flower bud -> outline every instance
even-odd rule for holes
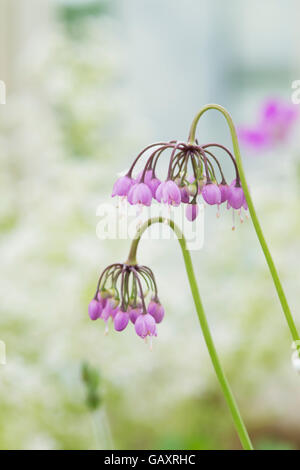
[[[128,193],[133,183],[133,179],[127,176],[124,176],[119,178],[118,179],[115,183],[113,188],[112,197],[116,196],[127,196]]]
[[[124,311],[120,310],[116,314],[114,320],[114,326],[116,331],[122,331],[127,327],[129,320],[129,316],[127,312],[122,312]]]
[[[204,185],[202,192],[203,199],[210,205],[219,204],[221,203],[221,192],[219,188],[216,184],[212,183],[211,183]]]
[[[186,216],[189,221],[193,221],[197,218],[199,210],[198,204],[197,203],[195,204],[191,203],[186,206]]]
[[[148,308],[147,310],[150,315],[152,315],[155,320],[156,323],[160,323],[163,320],[164,316],[164,309],[162,305],[161,305],[159,301],[151,300],[148,306]]]
[[[88,312],[91,320],[97,320],[100,316],[102,312],[102,307],[100,302],[95,299],[93,299],[89,304],[88,308]]]
[[[148,312],[147,314],[143,314],[139,316],[136,320],[135,325],[135,330],[138,335],[142,338],[146,338],[148,336],[155,336],[157,335],[156,330],[156,324],[154,318]]]

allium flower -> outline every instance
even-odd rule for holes
[[[103,308],[100,318],[105,322],[105,334],[107,334],[109,330],[109,328],[108,323],[110,318],[113,320],[119,310],[117,303],[114,299],[107,299],[104,307]]]
[[[128,193],[131,187],[134,183],[134,182],[128,175],[121,177],[115,182],[112,193],[112,197],[117,196],[127,196]]]
[[[228,196],[228,202],[229,206],[235,209],[239,209],[243,206],[245,198],[244,199],[244,195],[242,187],[232,186],[230,188],[229,198]]]
[[[221,203],[222,203],[228,200],[228,198],[230,190],[228,185],[223,183],[222,183],[217,186],[219,187],[221,194]]]
[[[201,146],[196,142],[192,144],[172,140],[168,142],[149,145],[135,158],[126,176],[119,179],[115,184],[113,194],[123,195],[131,205],[142,205],[149,206],[153,203],[166,204],[170,206],[178,206],[182,204],[187,204],[186,211],[187,220],[192,221],[197,217],[199,209],[197,201],[201,193],[206,204],[218,206],[218,217],[220,213],[219,206],[227,201],[227,207],[235,209],[238,205],[238,191],[230,190],[225,178],[220,161],[212,151],[214,147],[223,149],[233,164],[236,178],[239,182],[239,173],[235,158],[227,148],[218,144],[208,144]],[[169,152],[168,174],[162,178],[155,176],[160,158]],[[135,166],[151,148],[152,153],[148,156],[143,169],[138,174],[134,175]],[[243,208],[247,211],[247,205],[245,199],[237,211]],[[232,191],[232,204],[227,200]]]
[[[122,331],[127,327],[129,320],[129,315],[128,313],[121,310],[119,310],[116,314],[114,318],[114,326],[116,331]]]
[[[164,309],[163,307],[158,300],[159,299],[152,299],[148,306],[147,312],[154,318],[156,323],[161,323],[164,317]]]
[[[99,318],[105,321],[105,334],[108,330],[108,324],[110,320],[114,322],[114,329],[119,332],[125,330],[130,320],[135,326],[137,333],[142,337],[157,335],[155,324],[161,322],[164,316],[164,310],[158,299],[157,285],[152,270],[146,266],[117,263],[109,266],[103,271],[99,279],[95,296],[89,305],[89,313],[92,320]],[[147,313],[146,302],[146,297],[152,293],[153,296],[149,303]],[[142,316],[143,320],[139,320]]]
[[[143,175],[144,175],[144,171],[142,171],[139,173],[137,178],[136,181],[138,183],[144,182],[145,184],[146,182],[147,186],[153,177],[153,170],[151,169],[149,170],[147,170],[144,177],[144,181],[142,181]]]
[[[134,205],[133,198],[133,196],[134,192],[138,185],[138,183],[134,183],[131,187],[129,191],[127,196],[127,200],[129,204]]]
[[[136,182],[139,183],[144,182],[150,189],[152,193],[152,196],[155,197],[155,194],[157,189],[161,182],[158,178],[156,178],[155,174],[152,169],[146,171],[145,176],[143,171],[141,171],[138,176]],[[143,182],[142,180],[144,174],[144,180]]]
[[[155,197],[157,188],[158,188],[161,183],[161,181],[157,178],[152,178],[147,184],[149,187],[152,193],[153,198]]]
[[[202,193],[203,198],[207,204],[211,205],[220,204],[221,202],[221,192],[219,188],[216,184],[211,183],[207,183],[203,188]]]
[[[189,221],[193,221],[197,218],[199,210],[199,207],[197,203],[191,203],[186,206],[186,216]]]
[[[143,313],[143,311],[142,307],[138,307],[132,308],[130,306],[129,311],[129,316],[132,323],[135,324],[137,317]]]
[[[156,323],[154,317],[148,313],[149,314],[143,314],[138,317],[135,323],[135,330],[138,335],[142,338],[144,339],[148,336],[157,336],[156,325]]]
[[[135,204],[139,204],[147,206],[151,205],[152,196],[152,192],[148,186],[144,183],[138,183],[133,190],[131,197],[132,202],[135,206]]]
[[[171,205],[178,206],[181,202],[181,193],[179,188],[175,182],[170,180],[163,183],[162,192],[162,196],[161,200],[165,203]]]
[[[247,209],[247,205],[244,193],[240,183],[237,183],[235,179],[229,187],[228,196],[228,208],[232,207],[234,209],[239,209],[243,206],[246,210]]]
[[[192,221],[197,217],[198,209],[197,200],[200,193],[208,204],[218,206],[226,201],[229,208],[233,208],[233,223],[235,216],[234,210],[238,210],[242,222],[242,207],[247,209],[246,199],[241,183],[241,175],[255,229],[267,262],[293,338],[296,350],[293,356],[293,363],[296,370],[300,370],[298,331],[291,313],[274,264],[255,212],[245,178],[234,125],[231,117],[225,109],[218,105],[205,105],[193,119],[188,142],[170,141],[147,146],[135,159],[127,175],[130,179],[137,162],[148,150],[152,149],[138,182],[129,194],[129,184],[127,190],[129,203],[151,205],[153,192],[148,185],[154,178],[158,160],[166,151],[170,151],[167,178],[156,188],[155,197],[158,202],[177,206],[182,203],[187,203],[186,214],[188,219]],[[127,263],[110,265],[103,271],[98,282],[96,293],[89,307],[90,318],[95,319],[99,314],[98,292],[101,292],[101,298],[107,298],[102,292],[108,292],[116,302],[120,301],[120,306],[115,314],[111,312],[116,308],[116,304],[111,304],[109,315],[114,318],[114,326],[117,331],[123,331],[131,320],[138,336],[144,339],[157,335],[157,324],[161,322],[164,316],[164,310],[158,299],[157,287],[153,272],[147,267],[136,264],[137,247],[142,235],[149,226],[153,224],[166,222],[176,234],[181,246],[187,274],[204,338],[218,379],[232,415],[242,445],[245,450],[252,450],[253,446],[244,423],[221,366],[200,297],[190,256],[184,236],[179,227],[169,218],[164,220],[163,217],[152,217],[139,227],[131,246]],[[225,146],[218,144],[208,144],[200,146],[195,138],[196,127],[202,115],[210,109],[215,109],[222,113],[229,125],[235,156]],[[263,131],[268,139],[283,139],[289,126],[294,114],[275,103],[269,103],[263,114]],[[211,147],[222,148],[233,163],[236,179],[228,186],[219,160],[211,151]],[[146,310],[145,299],[150,290],[154,295]],[[115,192],[123,193],[123,188],[117,187]],[[181,192],[184,187],[188,187],[188,194]],[[103,311],[108,310],[108,300]]]
[[[293,125],[299,114],[294,105],[279,99],[271,99],[262,104],[257,123],[254,127],[240,127],[239,132],[239,137],[242,143],[253,149],[258,151],[274,147],[278,144],[286,141],[290,135]]]
[[[91,319],[91,320],[95,320],[99,318],[102,312],[102,306],[100,302],[98,300],[94,299],[90,302],[90,303],[88,307],[88,312]]]
[[[164,185],[167,183],[165,182],[161,182],[159,186],[157,187],[155,195],[155,199],[159,202],[163,202],[163,191]]]
[[[180,187],[181,198],[181,202],[184,203],[189,203],[190,195],[188,190],[187,187],[183,186],[184,187]]]

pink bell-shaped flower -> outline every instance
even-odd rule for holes
[[[89,303],[88,310],[88,312],[91,320],[97,320],[100,316],[102,312],[102,307],[101,303],[98,300],[94,299]]]
[[[199,210],[199,207],[197,203],[191,203],[186,206],[186,218],[190,221],[192,222],[193,221],[197,218]]]
[[[135,330],[138,335],[142,338],[146,338],[148,336],[156,336],[157,334],[156,327],[156,323],[154,317],[148,313],[147,314],[143,314],[139,316],[136,320],[135,325]]]
[[[112,197],[117,196],[127,196],[128,193],[131,187],[134,183],[133,179],[126,175],[126,176],[121,177],[115,182],[112,193]]]
[[[127,327],[129,320],[129,315],[128,313],[123,311],[120,309],[116,314],[114,318],[114,326],[116,331],[122,331]]]
[[[163,307],[158,300],[154,300],[152,299],[149,304],[147,310],[150,315],[154,318],[156,323],[158,324],[159,323],[163,320],[164,316],[164,309]]]
[[[134,188],[131,195],[130,194],[133,206],[134,205],[139,204],[147,206],[151,206],[152,196],[152,192],[148,185],[144,183],[138,183]]]
[[[203,198],[207,204],[211,205],[220,204],[221,202],[221,192],[219,188],[216,184],[212,183],[208,183],[203,187],[202,194]]]

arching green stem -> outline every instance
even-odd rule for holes
[[[187,249],[186,245],[186,241],[183,234],[176,224],[172,220],[159,217],[147,220],[138,230],[135,238],[132,243],[128,259],[127,264],[133,265],[137,264],[136,254],[138,245],[142,235],[147,228],[153,224],[158,223],[167,223],[175,233],[177,237],[181,247],[186,269],[195,305],[200,324],[209,353],[217,376],[227,403],[231,412],[234,423],[242,445],[245,450],[252,450],[253,448],[246,428],[240,413],[236,402],[226,377],[223,371],[212,337],[203,307],[199,293],[191,258],[190,253]]]
[[[221,106],[216,104],[208,104],[201,109],[194,119],[191,128],[189,138],[189,143],[195,143],[195,138],[196,128],[200,118],[207,111],[213,109],[222,113],[226,120],[230,130],[235,158],[239,173],[241,182],[255,230],[260,243],[268,265],[284,313],[293,339],[296,345],[298,344],[298,349],[300,352],[300,346],[299,342],[300,338],[291,312],[280,280],[273,260],[269,249],[261,228],[248,187],[242,162],[237,135],[233,121],[227,110]]]

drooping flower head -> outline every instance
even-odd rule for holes
[[[89,315],[92,320],[102,319],[106,324],[105,332],[108,332],[108,323],[110,319],[113,323],[116,331],[120,332],[126,329],[130,321],[134,324],[136,333],[143,338],[157,335],[156,324],[160,323],[164,316],[164,310],[158,299],[157,285],[152,270],[146,266],[117,263],[109,266],[103,271],[99,279],[95,295],[89,305]],[[152,291],[152,296],[147,307],[147,297]]]
[[[162,142],[148,146],[138,154],[125,177],[118,179],[114,187],[113,194],[126,198],[129,204],[149,207],[154,203],[171,207],[186,204],[185,212],[187,220],[192,221],[197,217],[199,210],[198,203],[201,197],[206,204],[218,206],[218,216],[221,205],[227,202],[227,206],[233,210],[247,210],[245,197],[241,206],[239,202],[239,193],[242,193],[241,185],[237,183],[235,190],[228,185],[219,159],[213,152],[214,148],[223,150],[226,156],[230,158],[234,168],[236,182],[240,180],[238,170],[234,157],[226,147],[218,144],[211,144],[199,145],[197,141],[195,143],[183,142],[173,140],[168,142]],[[168,169],[167,174],[158,177],[159,163],[167,155],[168,157]],[[135,174],[137,164],[141,162],[147,154],[144,168]],[[231,197],[232,205],[229,200]]]

